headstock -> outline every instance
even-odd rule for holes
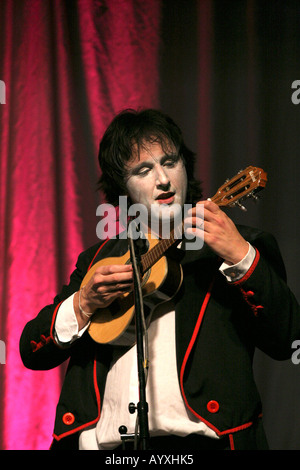
[[[265,188],[267,181],[267,174],[263,169],[251,166],[250,166],[245,169],[238,172],[237,175],[230,179],[226,180],[224,184],[219,188],[217,192],[210,200],[211,200],[220,206],[238,206],[243,210],[247,210],[240,202],[251,197],[257,199],[256,193]]]

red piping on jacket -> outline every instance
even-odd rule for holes
[[[257,265],[260,258],[260,254],[258,250],[255,247],[256,254],[251,266],[249,269],[243,277],[237,281],[230,282],[230,284],[235,286],[240,284],[246,281],[252,274]]]
[[[234,443],[233,435],[231,434],[229,434],[230,449],[233,450],[235,450]]]
[[[66,432],[58,436],[54,433],[53,436],[57,441],[59,441],[63,438],[73,434],[82,430],[94,424],[96,425],[100,418],[101,401],[100,392],[98,387],[97,378],[97,364],[96,357],[94,358],[93,373],[93,378],[94,386],[96,397],[98,410],[98,414],[96,418],[95,419],[76,428]]]
[[[41,340],[42,341],[38,342],[32,340],[30,343],[32,348],[32,351],[35,352],[37,351],[47,344],[52,341],[59,347],[60,347],[56,342],[54,338],[53,331],[56,317],[57,313],[58,310],[63,301],[56,306],[56,307],[53,314],[52,319],[50,330],[50,334],[47,338],[43,335],[41,335]],[[110,239],[106,239],[101,245],[98,249],[91,262],[87,270],[88,272],[91,267],[96,257],[102,248],[109,240]]]
[[[234,450],[234,443],[232,433],[243,430],[253,425],[253,422],[249,422],[228,430],[222,431],[219,430],[209,422],[201,416],[190,406],[188,402],[184,391],[183,380],[185,369],[189,356],[194,345],[196,339],[198,335],[207,306],[210,299],[213,286],[215,280],[213,279],[206,294],[205,298],[201,307],[200,311],[193,334],[185,354],[182,364],[180,372],[180,386],[183,398],[186,405],[189,410],[199,419],[203,422],[209,427],[216,432],[217,436],[221,436],[229,434],[229,438],[230,446],[231,450]],[[261,417],[261,415],[258,416]]]
[[[187,400],[184,390],[183,384],[183,380],[185,369],[189,356],[194,345],[196,339],[198,335],[199,331],[203,318],[205,312],[209,301],[210,300],[212,288],[214,284],[215,279],[213,279],[206,294],[205,298],[201,307],[200,311],[193,334],[185,354],[182,364],[180,372],[180,386],[184,401],[189,410],[197,417],[200,419],[210,427],[219,435],[219,430],[209,423],[192,409]]]
[[[103,247],[110,239],[109,238],[105,240],[98,249],[91,262],[87,270],[88,272],[92,266],[95,259],[100,251]]]
[[[67,436],[84,429],[98,422],[100,418],[101,402],[101,398],[99,389],[97,381],[97,366],[96,355],[94,359],[93,372],[93,376],[94,388],[96,396],[98,411],[97,417],[93,420],[78,427],[62,434],[58,436],[53,433],[53,437],[58,441]],[[106,243],[110,239],[106,239],[98,249],[91,262],[89,266],[87,271],[90,269],[96,257],[102,248]],[[56,308],[54,313],[51,328],[51,330],[54,325],[55,316],[60,304]]]
[[[248,298],[251,297],[255,294],[251,291],[245,291],[242,287],[242,285],[252,274],[257,265],[260,258],[260,254],[258,250],[255,248],[256,252],[256,255],[250,268],[244,276],[239,280],[231,283],[231,285],[239,287],[244,299],[250,307],[252,310],[256,317],[261,309],[265,308],[261,305],[256,305]]]
[[[54,324],[57,312],[62,302],[60,302],[56,307],[53,314],[52,319],[50,330],[50,334],[47,338],[44,334],[40,336],[41,340],[40,342],[33,341],[33,340],[30,342],[32,349],[33,352],[35,352],[42,348],[44,346],[52,341],[56,344],[53,334],[53,332]]]

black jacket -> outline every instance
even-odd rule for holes
[[[249,430],[256,429],[262,410],[260,398],[253,378],[252,363],[255,347],[259,348],[272,358],[280,360],[290,359],[292,342],[300,337],[300,311],[298,303],[286,284],[285,268],[275,239],[269,234],[239,225],[240,232],[256,249],[256,257],[249,271],[240,281],[230,284],[219,270],[221,260],[205,245],[201,251],[186,251],[182,261],[184,280],[176,298],[176,346],[178,377],[183,398],[188,408],[221,436],[226,435],[236,438],[235,448],[260,447],[254,432],[253,442],[249,444]],[[54,300],[53,304],[45,307],[37,316],[25,326],[20,342],[21,357],[25,366],[31,369],[42,370],[54,368],[70,357],[68,367],[57,409],[54,431],[55,446],[63,448],[71,441],[78,441],[77,432],[99,420],[106,379],[111,357],[112,346],[96,344],[87,332],[69,347],[64,350],[56,344],[53,335],[56,313],[61,302],[78,290],[85,274],[91,265],[102,258],[121,255],[127,251],[127,240],[110,240],[97,244],[80,255],[69,283]]]

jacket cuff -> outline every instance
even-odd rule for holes
[[[35,341],[34,340],[30,341],[31,347],[33,352],[35,352],[51,342],[52,342],[58,346],[59,346],[55,341],[53,333],[56,316],[59,308],[62,303],[61,301],[56,307],[53,314],[52,319],[50,330],[50,334],[48,336],[44,335],[40,335],[40,340],[39,342]]]
[[[248,280],[254,271],[258,263],[260,258],[260,254],[256,247],[255,249],[255,255],[253,261],[251,265],[247,271],[241,278],[236,281],[231,282],[232,285],[240,285],[244,283],[244,282]]]
[[[230,265],[225,262],[223,262],[219,269],[226,278],[229,283],[237,281],[243,278],[250,268],[255,258],[256,254],[255,248],[248,242],[248,251],[244,258],[240,261],[234,265]]]

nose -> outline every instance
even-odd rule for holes
[[[156,170],[156,186],[162,189],[168,189],[168,188],[170,185],[170,180],[168,175],[164,168],[160,165],[157,165]]]

